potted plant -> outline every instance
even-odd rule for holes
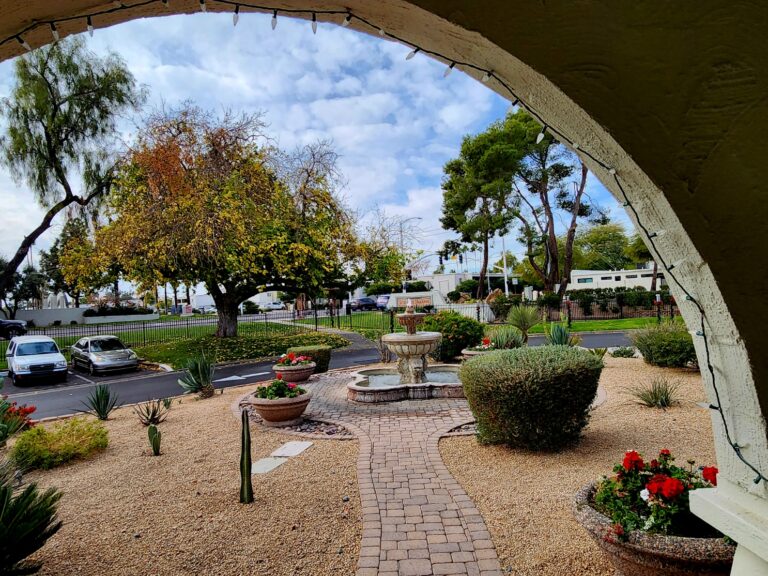
[[[288,382],[301,382],[305,381],[311,376],[317,364],[309,356],[299,355],[289,352],[281,356],[272,368],[273,372]]]
[[[496,349],[496,348],[490,337],[484,337],[479,345],[468,347],[462,350],[461,353],[463,356],[470,357],[481,355],[488,352],[492,351]]]
[[[250,402],[256,411],[262,417],[264,425],[271,426],[286,426],[298,424],[302,419],[302,415],[311,399],[311,393],[293,382],[287,381],[278,373],[276,378],[267,385],[259,387],[255,392]]]
[[[582,488],[576,495],[573,509],[576,518],[594,539],[616,568],[616,576],[692,576],[696,575],[725,576],[729,573],[736,547],[718,532],[691,513],[689,507],[689,490],[715,486],[717,482],[717,467],[694,468],[694,461],[688,461],[688,468],[676,466],[669,450],[664,449],[651,462],[645,462],[641,454],[633,450],[626,452],[622,462],[614,467],[612,475]]]

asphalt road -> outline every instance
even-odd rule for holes
[[[42,383],[29,386],[15,387],[6,380],[2,392],[8,395],[9,400],[34,405],[38,408],[33,417],[39,419],[72,414],[83,408],[82,403],[98,383],[109,383],[113,391],[117,393],[121,402],[127,404],[141,402],[151,399],[180,395],[181,390],[178,384],[179,372],[160,372],[144,371],[93,376],[71,369],[68,382],[51,385]],[[216,388],[223,388],[267,380],[271,374],[272,361],[264,361],[218,367],[214,378]],[[330,368],[340,368],[376,362],[379,357],[375,348],[360,350],[341,350],[333,352]],[[583,334],[581,345],[587,347],[608,347],[630,345],[626,333]],[[541,345],[544,341],[543,336],[531,335],[530,345]]]

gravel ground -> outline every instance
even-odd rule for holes
[[[606,357],[600,383],[607,391],[607,402],[595,410],[581,442],[577,447],[559,454],[538,454],[496,446],[480,446],[473,436],[444,438],[440,444],[441,454],[447,466],[478,506],[489,528],[505,573],[520,576],[613,576],[613,570],[582,528],[573,519],[570,510],[571,501],[579,487],[609,472],[627,449],[636,449],[645,455],[654,455],[662,448],[670,448],[680,465],[693,458],[699,465],[716,463],[709,412],[694,404],[706,399],[698,372],[651,368],[638,359],[617,359]],[[681,405],[664,411],[642,407],[633,402],[625,387],[648,381],[659,374],[680,382]]]
[[[255,504],[239,505],[240,422],[231,413],[230,405],[249,388],[231,388],[209,400],[199,401],[185,397],[180,405],[175,403],[167,420],[161,426],[163,455],[152,458],[146,431],[129,408],[120,409],[107,424],[111,442],[106,451],[92,459],[52,470],[28,475],[46,486],[53,485],[65,492],[59,508],[64,527],[34,557],[44,562],[43,575],[227,575],[258,574],[263,576],[354,574],[361,534],[361,515],[356,476],[357,441],[316,440],[311,448],[266,475],[253,476]],[[295,437],[253,426],[252,445],[254,462]]]

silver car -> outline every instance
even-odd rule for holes
[[[138,358],[134,351],[128,348],[115,336],[92,336],[82,338],[71,347],[71,357],[72,367],[86,369],[92,375],[98,372],[116,370],[138,369]]]

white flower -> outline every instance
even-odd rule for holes
[[[647,531],[654,526],[654,517],[651,515],[646,521],[643,527],[643,530]]]
[[[649,489],[643,489],[640,493],[640,497],[645,501],[647,502],[649,500],[649,496],[650,494],[648,490]]]

